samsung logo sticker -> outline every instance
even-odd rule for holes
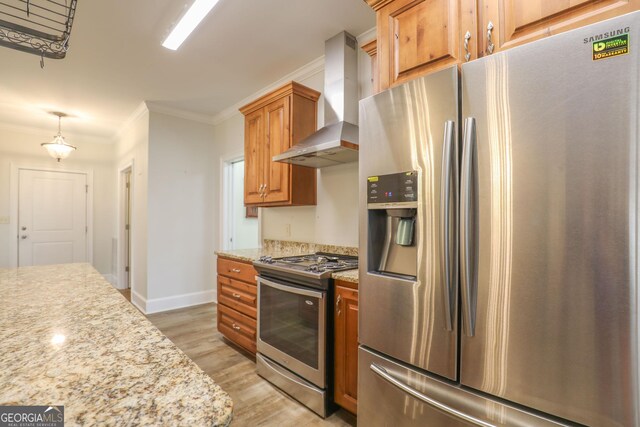
[[[604,40],[613,37],[629,33],[630,31],[630,27],[624,27],[626,28],[610,31],[593,36],[582,39],[584,44]]]

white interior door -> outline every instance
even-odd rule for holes
[[[25,266],[70,263],[87,261],[87,175],[79,173],[55,172],[21,169],[19,173],[18,212],[18,266]]]
[[[125,212],[124,216],[125,220],[125,228],[124,232],[125,236],[124,248],[125,268],[126,287],[131,289],[131,278],[130,280],[131,264],[131,169],[129,169],[124,173],[125,183]]]

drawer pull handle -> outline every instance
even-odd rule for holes
[[[232,293],[232,296],[237,299],[241,298],[241,295],[236,293]]]
[[[240,331],[241,329],[242,328],[234,323],[232,323],[232,328],[235,330]]]
[[[239,269],[234,268],[229,270],[231,271],[229,272],[239,273],[242,271]]]

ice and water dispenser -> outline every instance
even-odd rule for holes
[[[368,239],[368,263],[367,268],[369,272],[415,280],[417,272],[417,239],[419,239],[417,216],[418,173],[414,171],[400,173],[367,177]]]

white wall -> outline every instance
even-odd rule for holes
[[[69,143],[76,146],[77,150],[67,159],[59,163],[49,155],[39,144],[51,141],[56,131],[46,132],[26,128],[0,127],[0,217],[9,217],[12,224],[18,219],[11,216],[9,203],[11,163],[17,166],[39,167],[51,169],[92,171],[94,184],[93,227],[93,264],[99,272],[106,275],[113,273],[112,256],[112,239],[115,229],[115,210],[114,203],[116,191],[113,178],[115,169],[113,146],[108,139],[69,134],[65,132],[63,122],[63,133]],[[10,266],[9,244],[11,224],[0,224],[0,268],[6,268]]]
[[[213,217],[214,203],[213,190],[214,174],[211,165],[213,126],[151,111],[149,117],[149,145],[148,218],[147,311],[154,311],[213,300],[215,284],[212,258],[214,231]]]
[[[261,208],[261,230],[263,239],[273,239],[299,241],[346,246],[358,246],[358,209],[356,204],[358,199],[358,162],[318,169],[317,206],[303,207]],[[235,153],[242,153],[244,141],[244,125],[243,116],[238,112],[227,112],[223,120],[216,124],[214,131],[215,155],[214,167],[219,168],[219,159],[231,156]],[[307,66],[282,79],[282,84],[287,80],[294,80],[306,86],[322,92],[324,81],[324,73],[322,67],[310,71]],[[358,84],[361,99],[370,95],[372,90],[370,58],[365,52],[359,49],[358,58]],[[323,108],[324,100],[322,96],[318,102],[318,127],[322,127],[324,123]],[[359,46],[375,37],[375,29],[358,38]],[[218,249],[222,244],[216,239]],[[287,224],[291,227],[287,234]]]
[[[130,273],[131,277],[132,301],[141,308],[147,296],[147,204],[148,170],[149,114],[145,106],[141,105],[139,112],[129,124],[125,126],[116,139],[115,152],[117,168],[112,177],[114,184],[118,179],[119,171],[131,163],[133,164],[131,206],[131,261],[132,269]],[[113,201],[114,205],[119,204],[119,196],[114,196]],[[118,237],[120,235],[115,231],[114,236]],[[118,245],[122,245],[122,242],[118,241]]]

